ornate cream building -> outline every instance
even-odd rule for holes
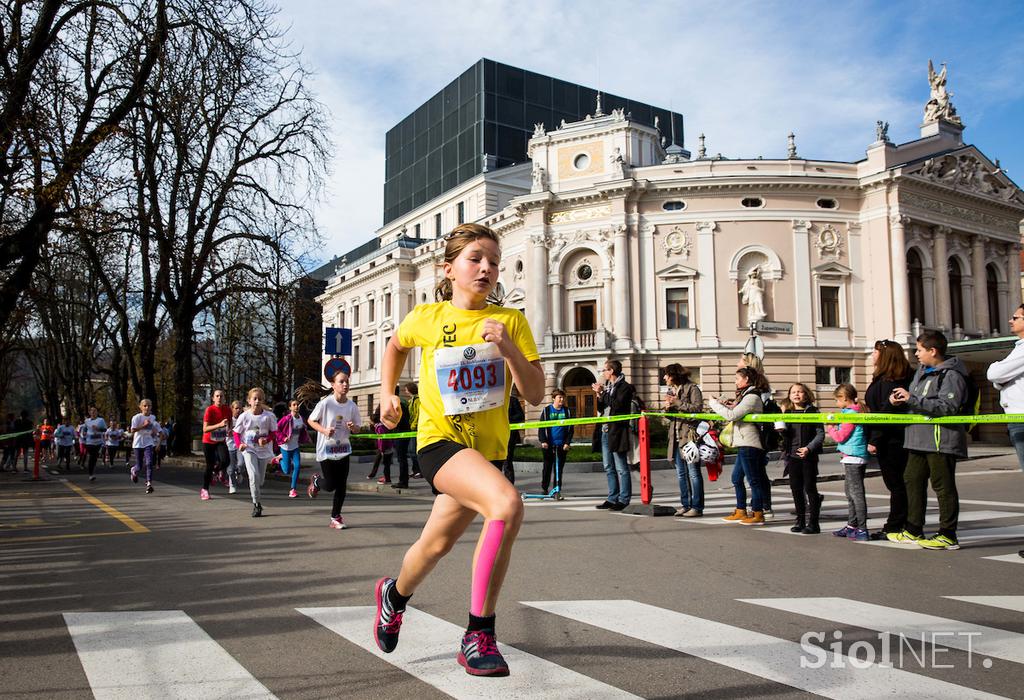
[[[340,265],[321,298],[324,326],[350,326],[354,332],[352,393],[365,411],[374,406],[383,347],[412,305],[433,299],[444,242],[435,239],[461,221],[479,221],[500,233],[503,251],[501,278],[507,305],[524,309],[542,352],[548,387],[565,389],[579,412],[593,412],[591,385],[606,357],[620,358],[629,378],[649,401],[658,397],[659,368],[676,361],[691,369],[707,394],[731,393],[735,364],[750,336],[750,323],[762,320],[766,371],[777,391],[799,380],[827,393],[820,403],[831,404],[830,388],[841,380],[865,388],[870,380],[870,352],[875,339],[894,338],[907,345],[922,327],[943,329],[953,340],[984,338],[1005,333],[1007,317],[1021,302],[1021,245],[1024,193],[984,154],[962,140],[963,126],[947,98],[944,73],[931,73],[932,93],[918,140],[896,145],[888,140],[888,125],[879,122],[864,159],[852,163],[803,158],[790,134],[788,158],[775,160],[707,157],[703,141],[694,159],[652,127],[634,122],[620,109],[604,115],[598,102],[593,115],[552,129],[538,123],[528,145],[530,162],[496,170],[485,172],[394,220],[378,232],[381,249]],[[414,380],[419,366],[415,357],[403,376]]]

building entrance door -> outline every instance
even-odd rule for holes
[[[563,382],[563,390],[566,395],[566,404],[575,417],[592,417],[597,415],[596,408],[596,396],[591,387],[595,380],[593,374],[585,368],[576,368],[568,373]],[[590,440],[596,427],[594,425],[575,426],[574,440]]]

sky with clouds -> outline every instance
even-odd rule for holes
[[[315,74],[311,87],[329,110],[335,153],[317,222],[325,241],[319,259],[331,259],[370,239],[382,223],[385,132],[476,61],[483,57],[681,112],[686,124],[685,147],[695,152],[698,133],[706,133],[708,153],[732,157],[785,157],[787,133],[795,132],[801,157],[852,161],[862,158],[879,119],[890,122],[890,138],[898,143],[916,138],[928,95],[927,60],[948,63],[948,87],[966,126],[964,138],[1001,164],[1019,185],[1024,185],[1024,6],[1020,0],[975,2],[817,2],[633,2],[597,0],[450,0],[445,2],[396,0],[276,0],[290,43]]]

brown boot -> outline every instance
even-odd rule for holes
[[[740,523],[744,525],[763,525],[765,522],[763,511],[753,511],[750,516],[742,519]]]
[[[738,508],[736,508],[733,514],[729,516],[723,517],[722,520],[728,522],[739,522],[746,518],[748,515],[746,510]]]

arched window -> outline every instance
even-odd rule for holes
[[[923,266],[919,252],[912,248],[907,252],[907,271],[910,302],[910,310],[911,322],[919,321],[924,323],[928,320],[925,318],[923,274]]]
[[[962,268],[957,258],[951,257],[948,261],[948,269],[951,313],[953,326],[959,326],[962,330],[964,327],[964,311],[962,285]]]
[[[998,276],[994,266],[990,264],[986,268],[986,282],[987,302],[989,314],[989,327],[986,331],[1000,328],[1003,320],[1000,317],[999,305]]]

